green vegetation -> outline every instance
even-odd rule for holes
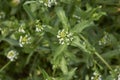
[[[120,0],[0,0],[0,80],[120,80]]]

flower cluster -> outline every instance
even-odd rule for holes
[[[22,48],[25,44],[30,44],[31,42],[31,37],[28,36],[30,35],[26,35],[24,36],[20,36],[19,43]]]
[[[120,74],[119,72],[118,79],[119,80],[120,80]]]
[[[0,31],[3,36],[5,36],[9,34],[9,29],[7,28],[0,28]]]
[[[54,4],[57,5],[57,4],[56,0],[39,0],[40,3],[45,5],[46,7],[50,7]]]
[[[1,11],[0,14],[0,19],[6,18],[5,17],[5,13]]]
[[[99,45],[105,45],[110,41],[109,34],[105,32],[104,34],[105,34],[101,40],[99,41]]]
[[[120,80],[120,68],[118,67],[114,70],[117,75],[117,79],[113,79],[116,80]]]
[[[19,32],[24,33],[25,33],[25,31],[23,27],[24,26],[26,25],[22,24],[21,24],[18,30]]]
[[[14,50],[10,50],[7,54],[7,58],[11,60],[9,61],[15,61],[13,60],[17,59],[17,57],[18,53]]]
[[[35,31],[38,32],[39,32],[43,31],[45,26],[43,24],[42,26],[39,20],[36,20],[35,24],[36,28]]]
[[[102,80],[102,78],[100,74],[96,72],[94,72],[92,78],[91,76],[91,80]]]
[[[69,31],[65,31],[63,28],[63,30],[59,30],[58,33],[57,37],[59,40],[60,45],[61,44],[65,44],[69,45],[73,39],[73,34],[68,32]]]
[[[99,45],[103,45],[102,44],[104,45],[107,44],[107,38],[108,40],[107,36],[105,36],[99,41]]]

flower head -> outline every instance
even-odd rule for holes
[[[120,80],[120,74],[119,72],[118,79],[119,80]]]
[[[36,32],[40,32],[43,31],[45,26],[43,24],[42,26],[39,20],[36,20],[35,25],[36,29],[35,30]]]
[[[11,60],[9,61],[15,61],[13,60],[17,59],[17,57],[18,53],[16,51],[12,50],[10,50],[7,55],[7,58]]]
[[[109,33],[105,32],[104,31],[104,35],[99,41],[99,45],[109,45],[111,42],[111,35]]]
[[[73,39],[72,35],[73,37],[73,34],[68,32],[69,31],[65,31],[63,28],[63,30],[59,30],[58,33],[57,37],[59,40],[60,45],[61,44],[65,44],[65,42],[68,46],[70,44]]]
[[[55,4],[56,6],[57,4],[56,0],[39,0],[40,3],[45,5],[46,7],[50,7]]]
[[[6,18],[5,17],[5,13],[1,11],[0,14],[0,19]]]
[[[102,80],[102,78],[100,74],[96,72],[94,72],[92,78],[91,76],[91,80]]]
[[[21,25],[18,30],[19,32],[24,33],[25,33],[24,27],[23,29],[24,24],[21,24]]]
[[[19,43],[22,48],[24,46],[22,45],[29,44],[31,43],[31,37],[30,37],[27,35],[23,36],[20,36]]]

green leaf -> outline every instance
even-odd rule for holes
[[[33,56],[34,52],[30,52],[32,53],[29,53],[28,58],[27,56],[26,63],[25,62],[26,66],[30,61],[31,57]]]
[[[107,52],[102,54],[103,57],[107,59],[112,58],[115,56],[119,56],[120,54],[120,49],[114,49],[116,50],[111,50]]]
[[[57,15],[61,22],[62,22],[64,29],[68,30],[70,27],[70,25],[67,18],[65,14],[65,10],[64,12],[63,8],[59,7],[57,7],[56,10]]]
[[[54,69],[58,67],[59,67],[59,65],[61,61],[61,59],[64,55],[63,54],[63,50],[64,52],[67,47],[67,45],[60,45],[55,51],[55,53],[53,55],[52,63],[54,66],[53,67]]]
[[[65,52],[65,56],[67,57],[74,62],[79,62],[79,58],[76,57],[74,53],[73,53],[74,51],[73,49],[73,52],[72,52],[68,51]]]
[[[52,80],[49,75],[48,75],[44,69],[41,69],[44,79],[45,80]]]
[[[77,47],[84,49],[84,48],[80,43],[80,38],[78,36],[74,36],[74,40],[71,45]]]
[[[47,29],[45,26],[45,31],[50,33],[54,35],[55,37],[57,32],[56,28],[54,28],[51,26],[47,25]]]
[[[19,46],[19,42],[13,39],[9,38],[4,38],[3,40],[9,43],[10,45],[15,46]]]
[[[68,79],[66,80],[71,80],[72,78],[75,74],[75,72],[77,68],[75,68],[71,70],[68,72]]]
[[[76,24],[74,28],[72,30],[73,33],[80,33],[86,28],[94,25],[94,23],[92,21],[82,20],[80,23]]]
[[[99,6],[94,8],[89,5],[88,3],[86,6],[86,10],[82,10],[80,7],[76,7],[76,9],[74,13],[74,16],[77,16],[79,19],[80,21],[80,19],[92,21],[96,21],[100,19],[103,15],[106,15],[106,13],[101,10],[101,6]]]
[[[74,1],[72,0],[59,0],[62,2],[68,4],[70,4]]]
[[[102,0],[98,1],[100,0],[95,0],[95,3],[105,5],[119,5],[118,2],[119,4],[119,0]]]
[[[36,3],[36,1],[26,1],[23,5],[23,7],[27,13],[31,20],[35,20],[35,16],[34,15],[30,9],[28,5],[31,4]]]
[[[63,56],[60,64],[60,67],[64,75],[67,75],[68,74],[68,70],[66,61],[64,57]]]
[[[0,42],[3,40],[3,36],[1,34],[0,37]]]
[[[63,44],[65,45],[60,45],[55,51],[54,56],[54,60],[56,60],[56,59],[67,47],[67,45]]]

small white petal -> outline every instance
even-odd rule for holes
[[[24,46],[20,43],[19,42],[20,47],[22,47]]]
[[[57,34],[57,38],[60,38],[59,34],[58,36]]]
[[[44,3],[45,6],[47,6],[47,3]]]
[[[67,43],[68,46],[70,43]]]
[[[91,79],[92,80],[95,78],[92,76]]]
[[[64,42],[60,43],[63,44],[64,44]]]
[[[11,60],[9,61],[14,61],[15,58],[16,60],[18,53],[16,51],[12,50],[8,52],[7,57],[9,59]]]
[[[67,42],[69,42],[71,40],[67,38],[66,41]]]
[[[43,3],[43,1],[41,0],[38,2]]]
[[[97,75],[96,71],[95,73],[94,71],[93,75]],[[85,44],[85,43],[86,42],[82,43]]]

